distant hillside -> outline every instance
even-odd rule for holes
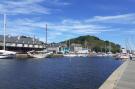
[[[110,47],[111,49],[111,51],[115,53],[120,51],[120,45],[116,44],[112,42],[102,40],[97,37],[88,35],[84,36],[81,36],[76,38],[70,39],[70,44],[74,43],[79,44],[80,44],[84,47],[86,47],[92,49],[92,51],[101,52],[102,51],[103,52],[107,51],[108,53]],[[69,40],[61,42],[62,43],[67,43],[65,44],[69,45]],[[111,43],[111,48],[110,46]]]

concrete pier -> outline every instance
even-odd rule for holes
[[[127,67],[123,73],[116,86],[114,89],[135,89],[135,59],[131,60],[130,60]]]
[[[125,70],[129,63],[129,61],[125,61],[120,67],[115,70],[105,82],[101,85],[99,89],[115,89],[116,86],[117,88],[117,84],[119,80],[123,74]],[[119,89],[119,88],[118,87],[118,89]],[[134,87],[134,89],[135,89],[135,88]]]
[[[112,73],[112,74],[104,83],[99,89],[135,89],[135,59],[131,60],[129,60],[122,64],[117,70]]]

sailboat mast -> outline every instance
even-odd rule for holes
[[[112,49],[111,42],[109,42],[109,51],[110,53]]]
[[[6,14],[4,14],[4,36],[3,47],[4,47],[3,50],[5,50],[6,46],[6,40],[5,42],[6,38]]]
[[[106,45],[106,41],[105,44],[105,54],[107,52],[106,47],[107,49]]]
[[[46,45],[47,43],[47,23],[46,25]]]
[[[69,51],[71,51],[70,46],[70,38],[69,41]]]

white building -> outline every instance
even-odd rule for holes
[[[81,44],[71,44],[70,51],[75,52],[82,51],[82,47]]]

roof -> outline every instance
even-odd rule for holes
[[[7,34],[6,38],[6,42],[11,43],[25,44],[38,44],[41,45],[45,43],[41,41],[40,41],[37,39],[31,37],[21,36],[8,36]],[[4,37],[2,36],[4,35],[0,35],[0,42],[3,42]]]
[[[52,43],[48,44],[48,47],[67,47],[67,45],[63,43],[64,44],[60,43]]]

